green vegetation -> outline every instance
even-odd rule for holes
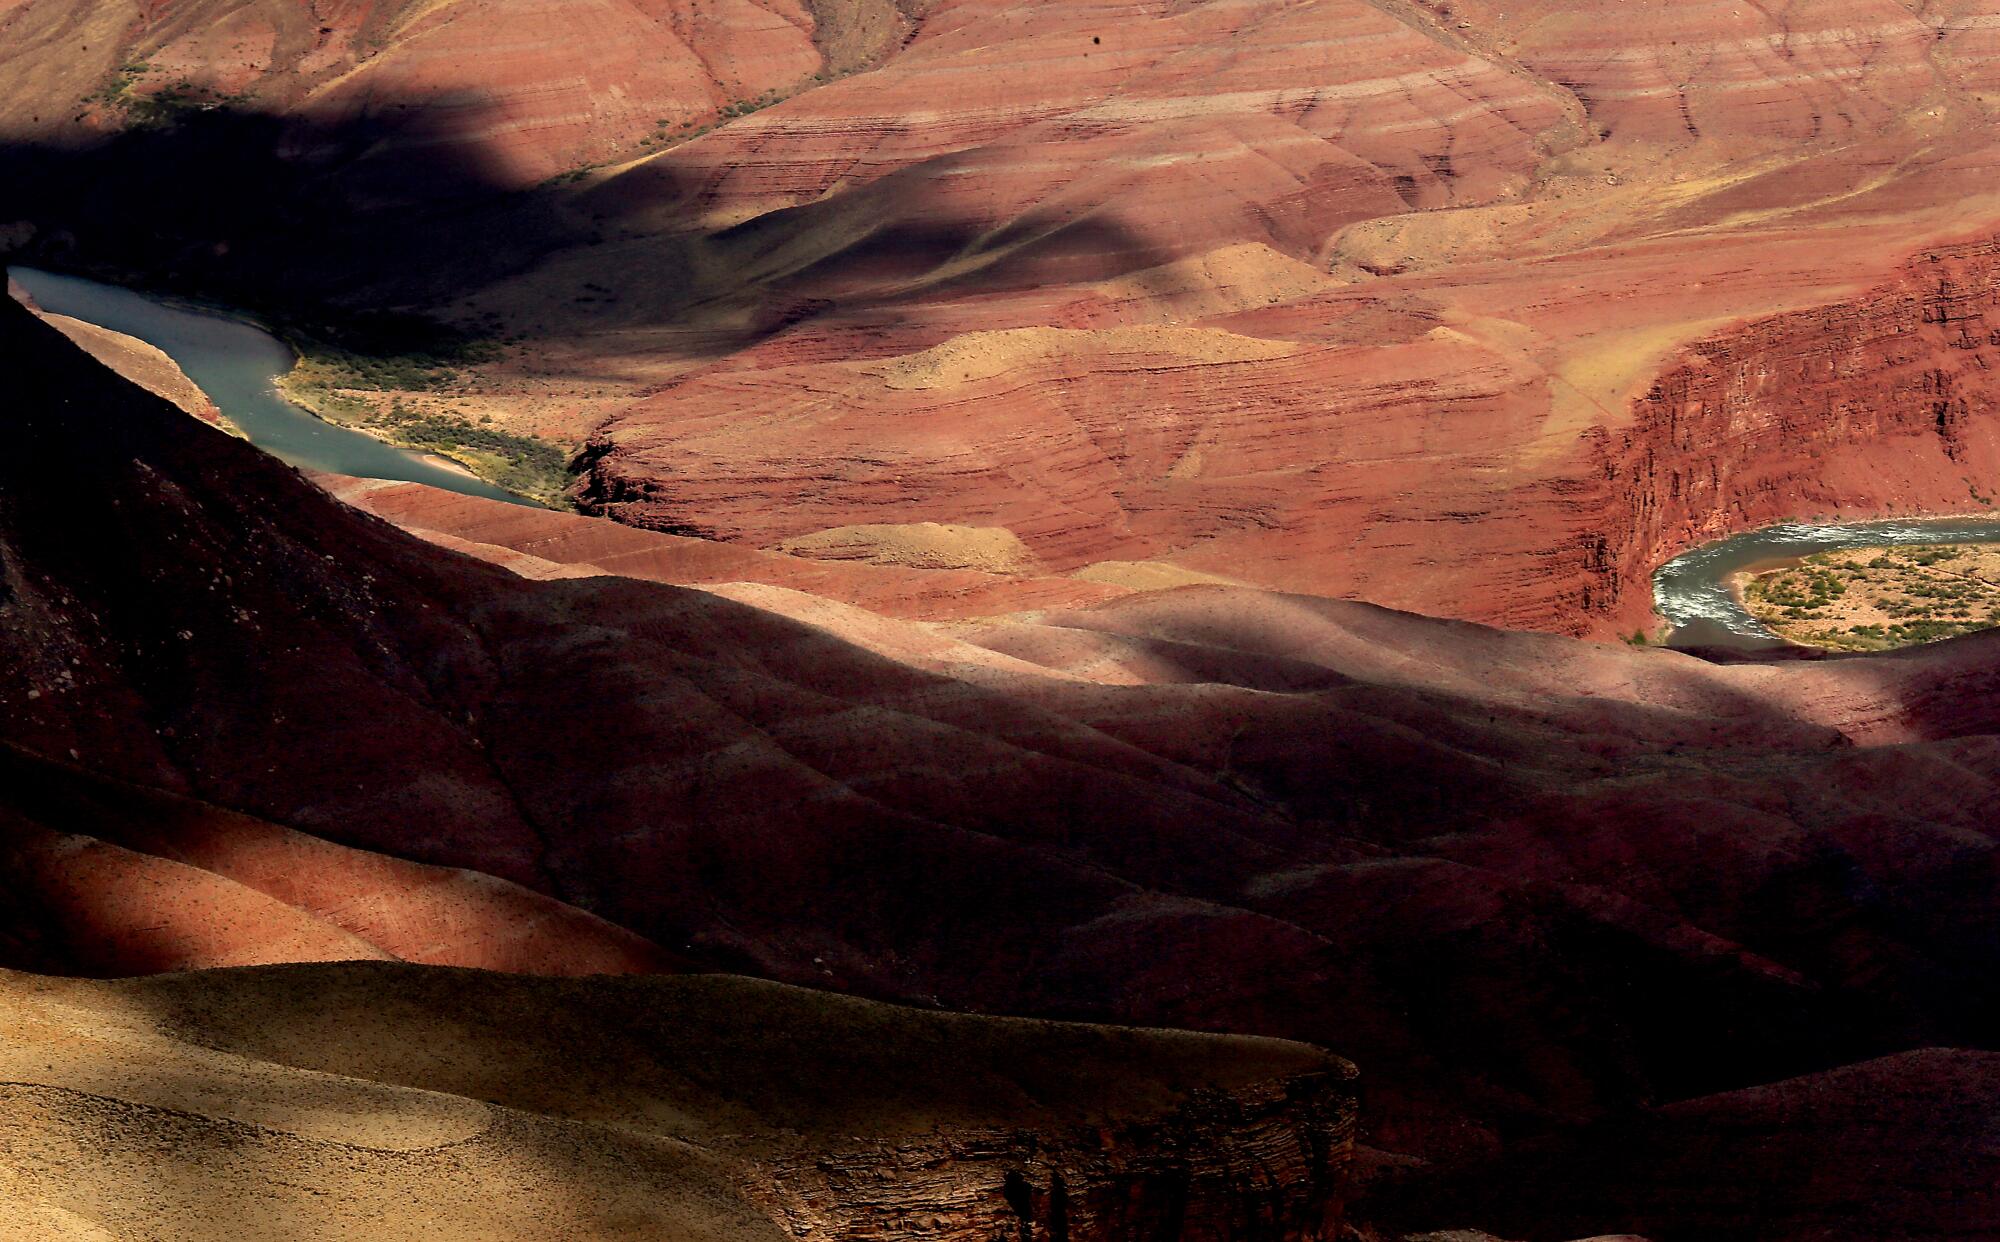
[[[1845,594],[1848,585],[1840,574],[1809,558],[1805,565],[1797,569],[1761,575],[1751,580],[1745,594],[1751,602],[1776,610],[1788,619],[1803,619],[1819,616],[1825,607]]]
[[[1991,620],[1974,622],[1962,621],[1918,620],[1887,625],[1877,624],[1859,624],[1842,629],[1804,630],[1797,637],[1816,645],[1836,650],[1863,651],[1888,650],[1937,641],[1990,628],[1995,622]]]
[[[187,115],[239,103],[243,97],[222,94],[211,87],[184,77],[146,92],[137,89],[145,76],[153,71],[153,66],[143,61],[132,61],[121,65],[108,81],[85,100],[122,114],[127,127],[156,128],[171,126]]]
[[[1992,551],[1949,545],[1914,546],[1814,554],[1799,566],[1758,575],[1745,585],[1744,598],[1754,615],[1795,641],[1838,650],[1875,651],[1933,642],[2000,625],[2000,568]]]
[[[720,110],[719,115],[727,120],[747,115],[778,102],[782,97],[778,90],[771,89],[758,96],[733,101]]]
[[[131,61],[120,66],[103,86],[86,97],[86,102],[122,107],[132,89],[144,75],[151,71],[151,65],[142,61]]]
[[[310,369],[309,379],[332,387],[416,391],[442,390],[458,382],[456,367],[495,360],[505,352],[500,341],[470,334],[420,315],[389,311],[371,311],[326,319],[310,326],[297,322],[282,324],[278,329],[301,356],[301,370]]]
[[[497,430],[442,410],[412,408],[405,395],[447,393],[462,383],[458,367],[499,357],[504,347],[497,341],[470,337],[414,315],[370,314],[312,330],[293,328],[286,333],[301,359],[283,383],[288,394],[321,417],[362,430],[403,447],[450,457],[497,486],[560,508],[569,482],[567,450],[544,439]]]
[[[718,109],[714,120],[697,126],[692,120],[675,121],[671,118],[658,119],[653,131],[639,140],[640,149],[650,152],[699,137],[733,120],[785,101],[802,90],[847,76],[855,70],[850,68],[834,72],[820,71],[788,88],[773,88],[754,96],[733,100]]]
[[[425,352],[415,352],[376,356],[335,349],[316,349],[301,356],[301,379],[307,383],[318,383],[326,387],[369,390],[436,391],[450,388],[460,377],[451,364],[456,360]]]
[[[509,490],[551,504],[558,504],[569,481],[567,470],[568,454],[548,441],[478,426],[455,416],[410,411],[398,400],[379,421],[393,431],[392,439],[406,447],[448,455],[474,469],[476,473]]]

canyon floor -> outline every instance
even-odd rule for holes
[[[1775,521],[1983,510],[2000,491],[2000,8],[1989,0],[1212,0],[1208,3],[573,0],[14,1],[0,12],[0,247],[11,259],[244,307],[302,348],[301,393],[561,503],[543,510],[378,480],[302,475],[204,422],[215,413],[144,347],[0,302],[0,1019],[8,1031],[0,1226],[30,1236],[355,1236],[1072,1239],[1584,1238],[1843,1240],[1992,1237],[2000,963],[2000,633],[1875,654],[1679,652],[1598,641],[1653,626],[1649,573],[1691,543]],[[1811,602],[1820,565],[1763,591]]]

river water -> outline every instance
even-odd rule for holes
[[[1787,524],[1770,527],[1697,547],[1671,560],[1656,572],[1653,581],[1657,611],[1672,625],[1669,645],[1753,647],[1781,645],[1783,641],[1747,613],[1729,584],[1734,574],[1769,567],[1822,551],[1861,547],[1938,543],[2000,543],[2000,518],[1971,518],[1893,519],[1838,525]]]
[[[257,326],[229,316],[169,302],[86,279],[17,266],[6,270],[44,309],[144,340],[166,353],[254,445],[296,467],[361,477],[416,482],[446,490],[526,505],[534,503],[487,482],[426,461],[422,456],[324,421],[284,399],[273,382],[291,369],[295,359],[289,347]]]

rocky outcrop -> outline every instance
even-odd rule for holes
[[[1202,1092],[1170,1115],[1137,1125],[1057,1134],[999,1130],[942,1134],[932,1139],[760,1164],[751,1193],[766,1201],[792,1236],[819,1242],[851,1238],[982,1242],[999,1237],[1034,1242],[1158,1237],[1197,1242],[1331,1242],[1340,1237],[1354,1123],[1353,1101],[1339,1076],[1316,1075],[1235,1092]]]

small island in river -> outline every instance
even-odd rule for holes
[[[1842,651],[1878,651],[1926,643],[2000,625],[2000,546],[1985,544],[1924,544],[1828,550],[1748,576],[1741,585],[1745,607],[1756,619],[1789,642]]]

